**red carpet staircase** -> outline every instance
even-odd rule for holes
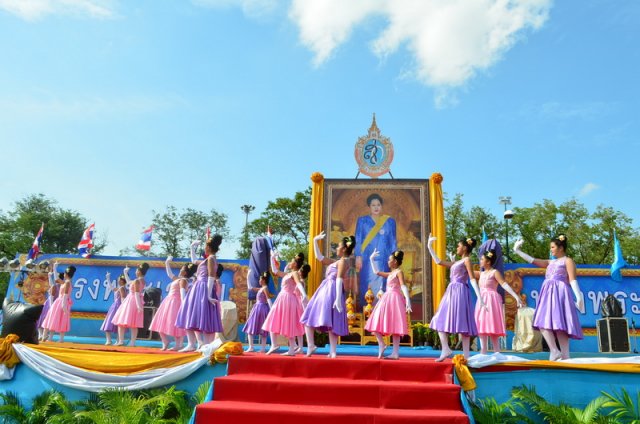
[[[238,423],[319,424],[366,424],[428,423],[469,424],[468,417],[463,413],[460,398],[460,387],[452,383],[453,366],[450,361],[437,363],[430,359],[379,360],[367,357],[341,357],[334,359],[318,356],[307,358],[302,356],[290,357],[246,354],[229,358],[228,375],[214,380],[214,401],[199,405],[196,410],[196,424],[209,423],[232,422]]]

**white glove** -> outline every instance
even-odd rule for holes
[[[165,261],[165,268],[167,275],[170,279],[174,279],[174,275],[170,265],[170,262],[173,261],[173,257],[172,256],[168,256]]]
[[[524,306],[524,304],[521,299],[509,285],[505,282],[504,283],[500,285],[503,287],[505,291],[509,293],[516,301],[517,303],[517,307],[520,308]]]
[[[201,241],[199,240],[193,240],[190,246],[190,252],[191,262],[194,263],[196,262],[198,258],[196,252],[197,247],[201,244]]]
[[[576,300],[575,304],[578,310],[582,311],[582,310],[584,306],[584,299],[578,283],[577,280],[572,280],[570,283],[572,289],[576,298]]]
[[[123,271],[123,273],[127,286],[130,286],[132,282],[128,274],[129,272],[129,268],[130,267],[126,266]]]
[[[57,268],[59,264],[56,260],[53,265],[52,271],[54,275],[54,278],[57,278],[58,272],[57,273]]]
[[[456,254],[453,252],[449,252],[448,255],[450,262],[455,262],[456,260]]]
[[[472,287],[476,295],[477,299],[480,304],[481,308],[488,310],[488,309],[481,296],[480,291],[478,284],[476,280],[472,278],[470,281]]]
[[[143,306],[142,304],[141,297],[140,293],[135,293],[135,300],[137,311],[140,312],[143,310]]]
[[[379,253],[375,247],[369,259],[374,275],[377,275],[378,271],[377,266],[375,259],[375,258],[379,257]]]
[[[401,290],[405,298],[406,306],[406,312],[410,313],[412,310],[411,306],[410,297],[408,289],[409,288],[405,285],[401,285]]]
[[[434,242],[437,238],[433,236],[430,233],[428,240],[427,246],[430,253],[433,259],[436,264],[440,264],[442,262],[441,260],[436,253],[433,248],[433,244]]]
[[[307,295],[304,287],[302,283],[299,282],[295,284],[298,290],[299,290],[301,294],[303,299],[306,299],[307,297]]]
[[[342,312],[342,308],[344,303],[342,299],[342,297],[343,279],[339,277],[336,280],[336,299],[333,305],[333,309],[334,308],[340,313]]]
[[[317,259],[321,261],[325,258],[324,257],[319,246],[318,245],[319,240],[320,240],[324,239],[326,235],[325,234],[323,230],[322,232],[313,238],[314,252]]]
[[[180,298],[183,302],[186,297],[187,290],[184,288],[180,288]]]
[[[224,299],[225,293],[225,289],[226,285],[221,283],[220,284],[221,288],[221,292],[219,297],[222,302]]]
[[[378,295],[376,295],[378,299],[382,298],[383,294],[384,296],[384,291],[381,289],[380,289],[377,294]]]
[[[276,265],[276,261],[277,255],[278,254],[273,251],[271,253],[271,258],[270,262],[271,268],[273,274],[276,275],[279,271]]]
[[[514,245],[514,252],[519,256],[529,263],[531,263],[536,259],[521,251],[521,248],[524,242],[521,238],[520,240],[516,241]]]
[[[207,280],[207,294],[209,302],[214,305],[217,305],[219,301],[216,299],[212,297],[212,295],[215,285],[215,277],[213,277],[209,276]]]

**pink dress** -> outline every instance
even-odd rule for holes
[[[304,327],[300,321],[303,311],[302,305],[299,298],[295,295],[296,284],[291,272],[282,279],[282,288],[268,314],[262,327],[264,331],[271,332],[282,335],[286,337],[292,337],[299,336],[304,334]]]
[[[498,282],[495,277],[495,270],[481,272],[479,283],[481,297],[488,309],[483,309],[478,301],[475,310],[475,319],[477,326],[479,335],[494,336],[505,336],[505,326],[502,297],[497,291]]]
[[[134,291],[134,288],[139,290],[138,286],[142,283],[138,280],[131,285],[131,289],[114,315],[112,322],[114,325],[129,328],[142,328],[144,320],[143,308],[138,311],[137,305],[135,297],[139,297],[139,304],[144,306],[143,297],[143,293],[140,291]]]
[[[372,311],[370,316],[365,325],[365,329],[370,332],[374,332],[385,335],[404,335],[408,334],[408,326],[405,299],[401,291],[399,278],[397,277],[398,271],[394,271],[389,276],[387,280],[387,289]]]
[[[175,337],[182,337],[186,335],[185,330],[175,326],[176,319],[181,305],[180,288],[180,282],[185,279],[179,278],[172,282],[169,287],[169,292],[159,307],[150,325],[149,330]]]
[[[57,332],[61,333],[68,332],[70,328],[70,309],[72,304],[71,297],[71,281],[66,279],[65,283],[68,284],[67,296],[62,296],[66,293],[63,292],[64,288],[61,288],[59,296],[52,304],[47,314],[42,323],[42,328],[46,329],[52,332]],[[63,308],[63,298],[66,298],[66,312]]]

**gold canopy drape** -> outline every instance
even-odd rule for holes
[[[430,214],[431,233],[437,238],[434,244],[434,250],[440,258],[446,258],[446,234],[444,214],[443,192],[441,184],[443,180],[442,174],[434,173],[429,180]],[[432,266],[432,294],[433,308],[434,314],[438,307],[446,288],[445,277],[445,268],[437,265],[433,261]]]
[[[311,266],[311,271],[307,279],[307,291],[310,295],[314,293],[322,279],[322,265],[316,259],[315,252],[313,246],[313,238],[323,230],[324,222],[323,224],[324,182],[324,176],[318,172],[311,174],[312,186],[309,235],[308,262]]]

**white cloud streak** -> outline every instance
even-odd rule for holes
[[[27,21],[37,21],[49,15],[68,15],[81,16],[100,19],[107,19],[115,16],[111,1],[107,0],[0,0],[0,9],[13,14]]]
[[[594,191],[600,188],[600,186],[594,183],[590,182],[588,182],[580,189],[578,193],[578,197],[584,197],[588,195]]]
[[[401,48],[406,48],[415,59],[413,77],[425,85],[446,89],[462,86],[480,71],[490,68],[521,38],[525,29],[540,29],[548,18],[552,0],[330,0],[293,0],[288,16],[299,28],[301,42],[314,53],[313,63],[317,66],[324,64],[349,37],[356,27],[370,18],[381,17],[387,23],[382,26],[378,37],[371,42],[371,50],[381,59],[396,52]]]

